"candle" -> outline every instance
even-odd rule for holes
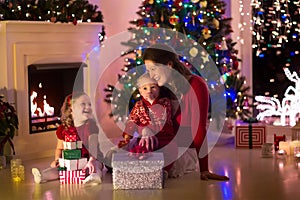
[[[291,155],[297,156],[296,155],[296,153],[300,153],[300,141],[298,140],[293,140],[295,141],[291,141],[290,144],[290,151]]]
[[[271,157],[273,157],[273,144],[271,143],[264,143],[262,146],[262,157],[266,158]]]
[[[22,164],[22,160],[20,159],[12,159],[11,162],[11,174],[13,182],[20,182],[24,181],[25,177],[25,170],[23,165]]]
[[[286,151],[282,149],[278,150],[277,154],[280,155],[285,155],[286,153]]]
[[[284,150],[286,153],[286,155],[290,155],[290,146],[289,142],[280,141],[279,144],[279,150]]]

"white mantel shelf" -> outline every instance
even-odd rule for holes
[[[14,32],[23,33],[30,32],[28,33],[35,32],[41,32],[39,33],[47,32],[47,33],[51,32],[51,33],[55,32],[59,33],[60,32],[74,32],[75,29],[77,29],[76,32],[81,32],[88,31],[93,29],[93,27],[97,27],[97,28],[103,24],[101,23],[93,22],[89,23],[85,22],[81,23],[77,23],[75,26],[73,23],[63,23],[59,22],[55,23],[50,22],[32,21],[0,21],[1,26],[6,26],[7,30],[7,32]]]
[[[88,63],[88,55],[95,47],[99,47],[98,33],[102,31],[102,23],[79,23],[75,25],[71,23],[58,23],[31,21],[0,21],[0,88],[7,88],[7,100],[15,105],[19,119],[19,128],[18,135],[14,140],[17,155],[35,155],[40,152],[54,150],[56,142],[56,137],[54,131],[35,134],[29,134],[29,111],[28,82],[27,77],[28,69],[28,65],[33,64],[56,63],[84,62]],[[92,69],[88,67],[85,72],[89,79],[93,79],[93,75],[97,69]],[[85,90],[88,90],[94,86],[88,83],[84,83]]]

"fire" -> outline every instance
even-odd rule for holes
[[[48,103],[46,99],[46,95],[44,95],[43,105],[43,109],[39,108],[36,101],[35,101],[38,95],[37,92],[33,91],[31,97],[30,95],[31,107],[31,117],[36,117],[53,116],[54,114],[54,107],[51,107]]]

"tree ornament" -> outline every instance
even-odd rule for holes
[[[175,0],[173,4],[173,7],[174,5],[177,10],[178,11],[182,10],[183,6],[182,0]]]
[[[154,0],[148,0],[148,3],[152,5],[154,2]]]
[[[197,3],[201,0],[191,0],[192,3]]]
[[[219,44],[215,44],[215,49],[217,50],[221,50],[221,45]]]
[[[198,49],[196,47],[192,47],[189,52],[189,53],[192,57],[196,57],[198,54]]]
[[[207,6],[207,1],[205,0],[206,1],[201,1],[200,4],[201,9],[202,8],[206,8]]]
[[[76,1],[74,0],[70,0],[69,3],[71,5]]]
[[[229,60],[225,57],[223,58],[219,61],[221,65],[222,64],[225,64],[226,65],[228,61]]]
[[[195,26],[195,16],[192,16],[192,25]]]
[[[8,3],[8,8],[12,9],[13,7],[13,3],[11,2]]]
[[[56,22],[57,18],[54,16],[50,18],[50,21],[54,23]]]
[[[140,27],[141,27],[146,23],[142,20],[138,20],[137,22],[137,26]]]
[[[230,72],[226,72],[228,73],[224,73],[222,76],[221,74],[220,81],[223,85],[224,84],[227,82],[229,76],[231,75]]]
[[[73,22],[74,25],[77,25],[77,19],[74,19]]]
[[[137,52],[136,53],[137,57],[142,57],[142,51],[143,50],[139,49],[135,51]]]
[[[234,60],[232,64],[232,68],[235,70],[237,70],[239,65],[238,61],[236,60]]]
[[[220,50],[224,51],[228,50],[227,44],[225,40],[222,40],[221,45],[221,46]]]
[[[169,22],[171,25],[176,25],[179,21],[179,17],[177,15],[173,14],[171,17],[170,15]]]
[[[163,9],[161,13],[161,19],[160,17],[161,22],[164,22],[164,18]]]
[[[219,24],[220,24],[218,20],[215,18],[213,18],[213,23],[216,29],[219,30]]]
[[[202,36],[203,34],[204,39],[209,39],[211,36],[211,32],[208,28],[204,28],[202,31]]]
[[[154,24],[150,22],[148,22],[147,25],[147,27],[154,27]]]

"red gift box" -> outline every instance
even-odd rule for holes
[[[85,171],[81,170],[74,170],[70,171],[59,171],[60,184],[82,184],[86,176],[86,175]]]
[[[247,123],[239,123],[241,124],[237,124],[235,130],[235,147],[238,148],[249,148],[249,140],[253,141],[252,142],[252,147],[255,148],[261,148],[261,147],[266,141],[266,129],[264,124],[258,123],[252,124],[252,130],[251,139],[249,136],[249,124]]]
[[[76,142],[77,140],[77,135],[65,135],[65,142]]]

